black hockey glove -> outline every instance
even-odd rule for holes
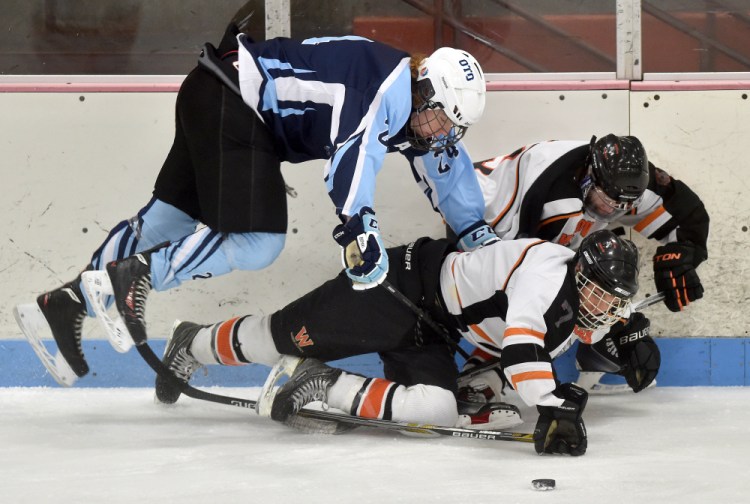
[[[568,383],[558,386],[554,393],[558,397],[565,400],[560,407],[542,406],[537,406],[539,417],[533,434],[535,449],[538,454],[548,453],[553,454],[568,454],[574,456],[579,456],[585,454],[587,447],[587,436],[582,414],[586,406],[588,395],[586,391],[577,385]]]
[[[635,393],[647,388],[657,376],[660,366],[660,352],[659,348],[653,339],[649,336],[645,336],[634,344],[627,358],[622,374]]]
[[[660,351],[654,340],[649,336],[650,330],[650,320],[639,312],[633,314],[626,324],[616,324],[605,339],[609,338],[613,343],[621,365],[621,369],[618,374],[622,375],[635,393],[639,392],[649,386],[657,376],[660,366]]]
[[[354,290],[363,290],[375,287],[385,280],[389,267],[387,254],[380,235],[379,226],[373,210],[368,207],[363,207],[358,214],[350,218],[346,223],[336,226],[333,232],[333,237],[342,248],[342,261],[347,275],[352,281]]]
[[[654,256],[654,279],[657,290],[665,293],[665,305],[673,312],[679,312],[691,302],[702,298],[704,290],[695,268],[696,247],[688,242],[674,242],[658,247]]]

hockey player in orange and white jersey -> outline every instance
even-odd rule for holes
[[[391,266],[387,280],[440,323],[488,353],[500,357],[506,377],[527,405],[538,407],[539,417],[534,435],[537,453],[584,454],[587,443],[582,415],[588,394],[574,384],[559,384],[553,373],[552,360],[578,339],[590,343],[603,336],[611,325],[629,314],[630,300],[638,289],[638,252],[632,243],[605,229],[588,235],[577,252],[543,240],[525,239],[498,242],[467,253],[452,252],[446,240],[421,239],[404,247],[387,249]],[[343,273],[269,316],[247,316],[205,326],[187,322],[176,324],[165,352],[164,362],[179,378],[188,381],[198,366],[212,364],[239,365],[252,362],[285,367],[291,376],[269,405],[262,405],[274,419],[308,430],[315,430],[318,422],[295,415],[300,408],[313,401],[324,401],[329,407],[364,417],[452,426],[459,421],[455,392],[457,371],[452,348],[428,327],[422,327],[416,314],[383,289],[373,289],[352,295],[347,278]],[[326,366],[323,362],[371,352],[378,352],[384,363],[385,379],[364,377]],[[175,403],[181,392],[170,381],[157,376],[156,397],[163,403]]]
[[[704,290],[695,268],[707,258],[708,215],[699,197],[685,184],[649,162],[644,147],[636,137],[609,135],[589,141],[544,141],[520,148],[511,153],[475,163],[475,168],[485,201],[485,218],[501,239],[536,237],[552,241],[576,250],[588,233],[616,225],[627,226],[660,243],[654,256],[654,278],[657,290],[665,293],[665,304],[673,312],[681,311],[691,302],[701,298]],[[598,372],[595,376],[600,378],[602,371],[622,374],[620,355],[606,350],[606,345],[621,335],[647,336],[650,324],[644,315],[638,315],[626,325],[618,324],[611,335],[598,345],[579,347],[577,362],[584,370]],[[462,390],[462,394],[476,400],[492,400],[501,383],[491,372],[471,382],[475,387]],[[468,366],[484,362],[489,356],[477,351]],[[640,348],[644,353],[653,354],[659,350],[653,342],[646,340],[650,348]],[[635,392],[642,390],[644,381],[627,380]],[[601,387],[595,380],[591,387]],[[658,360],[658,354],[650,357]]]
[[[588,233],[616,224],[632,228],[646,237],[661,242],[654,259],[656,289],[666,294],[665,303],[671,311],[680,311],[693,301],[702,297],[703,289],[695,268],[707,258],[707,244],[709,217],[701,200],[688,186],[650,163],[642,143],[634,136],[616,136],[611,134],[597,140],[594,136],[590,142],[572,141],[546,141],[520,148],[510,154],[475,163],[475,168],[485,201],[485,219],[502,239],[537,237],[558,243],[576,250]]]

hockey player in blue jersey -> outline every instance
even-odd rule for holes
[[[82,291],[81,276],[38,297],[36,303],[16,306],[15,317],[43,363],[60,384],[69,385],[90,371],[81,349],[81,326],[87,315],[93,315],[93,303],[106,305],[113,300],[134,342],[145,340],[144,309],[149,290],[168,290],[190,279],[220,276],[234,270],[259,270],[271,264],[283,249],[287,227],[286,191],[280,168],[282,163],[326,159],[324,181],[341,223],[332,232],[342,249],[356,247],[365,262],[345,269],[356,290],[377,286],[388,273],[388,262],[373,205],[375,179],[387,152],[399,152],[408,159],[415,179],[436,210],[459,236],[460,247],[468,251],[496,237],[485,221],[482,195],[469,156],[460,141],[467,128],[481,118],[485,103],[485,79],[479,64],[468,52],[442,47],[428,57],[413,57],[404,52],[361,37],[322,38],[301,41],[280,38],[256,43],[231,24],[217,49],[206,43],[197,67],[185,78],[177,97],[175,141],[156,179],[152,199],[137,214],[114,227],[85,269],[101,271],[99,280],[108,286],[91,299]],[[54,358],[41,343],[44,332],[51,333],[60,354]]]

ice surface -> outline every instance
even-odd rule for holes
[[[154,405],[150,389],[0,389],[0,500],[5,503],[304,503],[524,503],[745,503],[750,502],[746,460],[750,451],[750,388],[700,388],[658,388],[639,394],[591,397],[584,417],[589,431],[589,451],[584,457],[536,456],[531,444],[447,438],[417,439],[392,433],[360,429],[341,436],[305,435],[255,415],[252,411],[183,398],[173,407]],[[551,492],[534,492],[530,481],[540,478],[554,478],[558,486]],[[533,410],[522,407],[526,423],[515,430],[531,432],[536,416]],[[212,389],[213,391],[253,398],[257,389]]]

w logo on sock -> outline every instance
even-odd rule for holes
[[[315,345],[313,341],[309,336],[305,327],[303,326],[297,334],[293,336],[293,342],[297,348],[301,350],[303,347]]]

